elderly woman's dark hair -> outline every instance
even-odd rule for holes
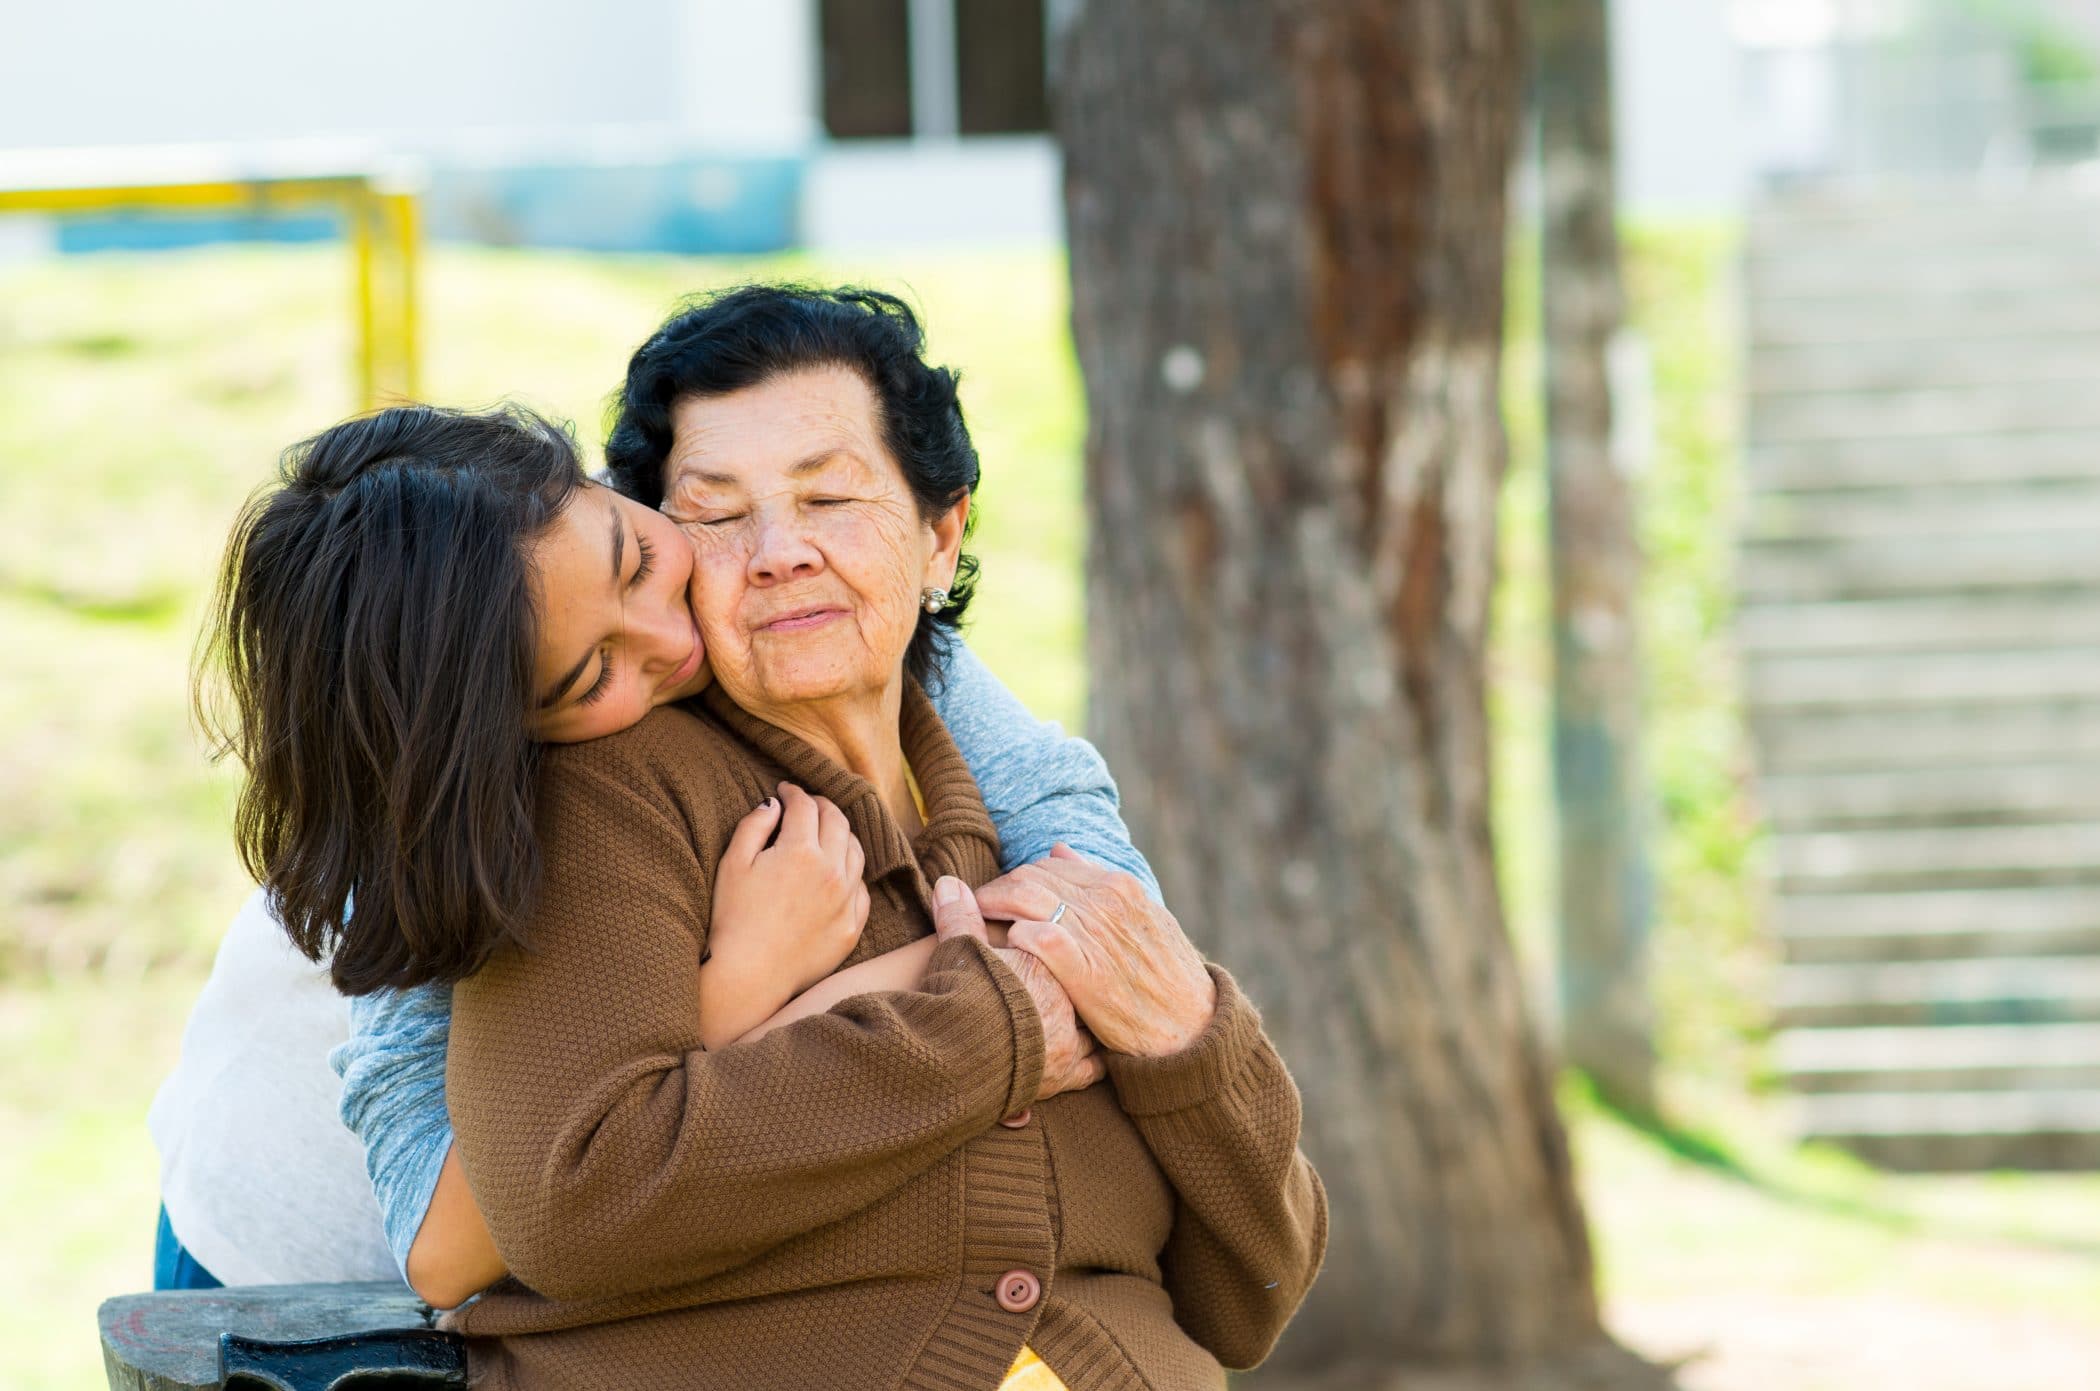
[[[929,522],[977,486],[980,466],[957,396],[958,373],[924,361],[924,331],[910,307],[896,296],[864,288],[818,288],[787,284],[753,284],[694,297],[632,355],[624,386],[614,395],[606,453],[609,475],[617,490],[646,506],[661,507],[672,440],[672,410],[681,398],[723,396],[804,368],[836,366],[856,371],[874,393],[884,440]],[[924,684],[936,680],[937,664],[974,594],[979,561],[968,554],[960,556],[947,607],[938,616],[921,612],[906,658],[906,669]]]
[[[519,407],[479,414],[410,405],[340,424],[284,452],[277,485],[251,499],[232,530],[195,675],[199,715],[219,754],[236,754],[248,770],[235,813],[237,846],[293,942],[349,994],[465,977],[521,928],[540,872],[532,820],[537,747],[528,735],[537,630],[528,551],[584,480],[575,443],[563,429]]]

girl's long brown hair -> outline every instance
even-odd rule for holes
[[[536,747],[528,734],[536,637],[529,550],[584,479],[576,449],[565,430],[519,407],[479,414],[409,405],[343,423],[285,451],[277,483],[249,501],[233,528],[195,670],[196,709],[218,755],[234,754],[248,771],[235,814],[236,845],[294,943],[349,994],[462,978],[476,969],[500,941],[519,936],[540,869],[532,823]]]

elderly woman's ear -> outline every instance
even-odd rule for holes
[[[968,525],[972,495],[966,490],[960,497],[933,520],[934,549],[927,562],[923,588],[949,590],[953,586]]]

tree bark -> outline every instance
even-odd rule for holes
[[[1411,1365],[1517,1367],[1602,1347],[1589,1253],[1547,1063],[1528,1021],[1493,873],[1483,662],[1505,444],[1498,409],[1506,184],[1520,95],[1519,0],[1107,0],[1082,6],[1065,36],[1056,106],[1065,153],[1076,341],[1088,391],[1089,642],[1093,731],[1121,777],[1128,812],[1178,914],[1198,941],[1246,979],[1306,1096],[1304,1142],[1327,1184],[1334,1218],[1325,1273],[1271,1366],[1370,1386]]]
[[[1555,672],[1553,739],[1559,857],[1561,1038],[1568,1061],[1590,1074],[1602,1093],[1621,1107],[1652,1115],[1654,1058],[1646,960],[1653,898],[1642,753],[1642,686],[1636,603],[1641,566],[1629,482],[1632,466],[1614,430],[1613,354],[1626,339],[1618,236],[1609,31],[1606,0],[1532,0],[1543,216],[1541,234]]]

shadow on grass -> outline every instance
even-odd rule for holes
[[[185,595],[171,587],[127,595],[98,594],[75,590],[39,579],[0,575],[0,591],[27,602],[53,607],[82,619],[101,623],[159,625],[178,619],[184,609]]]
[[[1857,1221],[1897,1234],[1931,1236],[2008,1245],[2044,1252],[2100,1259],[2100,1240],[2012,1230],[1987,1222],[1929,1217],[1870,1194],[1842,1191],[1835,1183],[1872,1184],[1882,1177],[1882,1172],[1829,1145],[1805,1144],[1796,1151],[1805,1160],[1834,1171],[1829,1178],[1819,1182],[1804,1174],[1788,1174],[1784,1165],[1754,1159],[1723,1135],[1673,1121],[1651,1110],[1623,1105],[1603,1094],[1586,1075],[1571,1070],[1563,1086],[1563,1104],[1610,1119],[1669,1156],[1778,1201],[1827,1215]]]

